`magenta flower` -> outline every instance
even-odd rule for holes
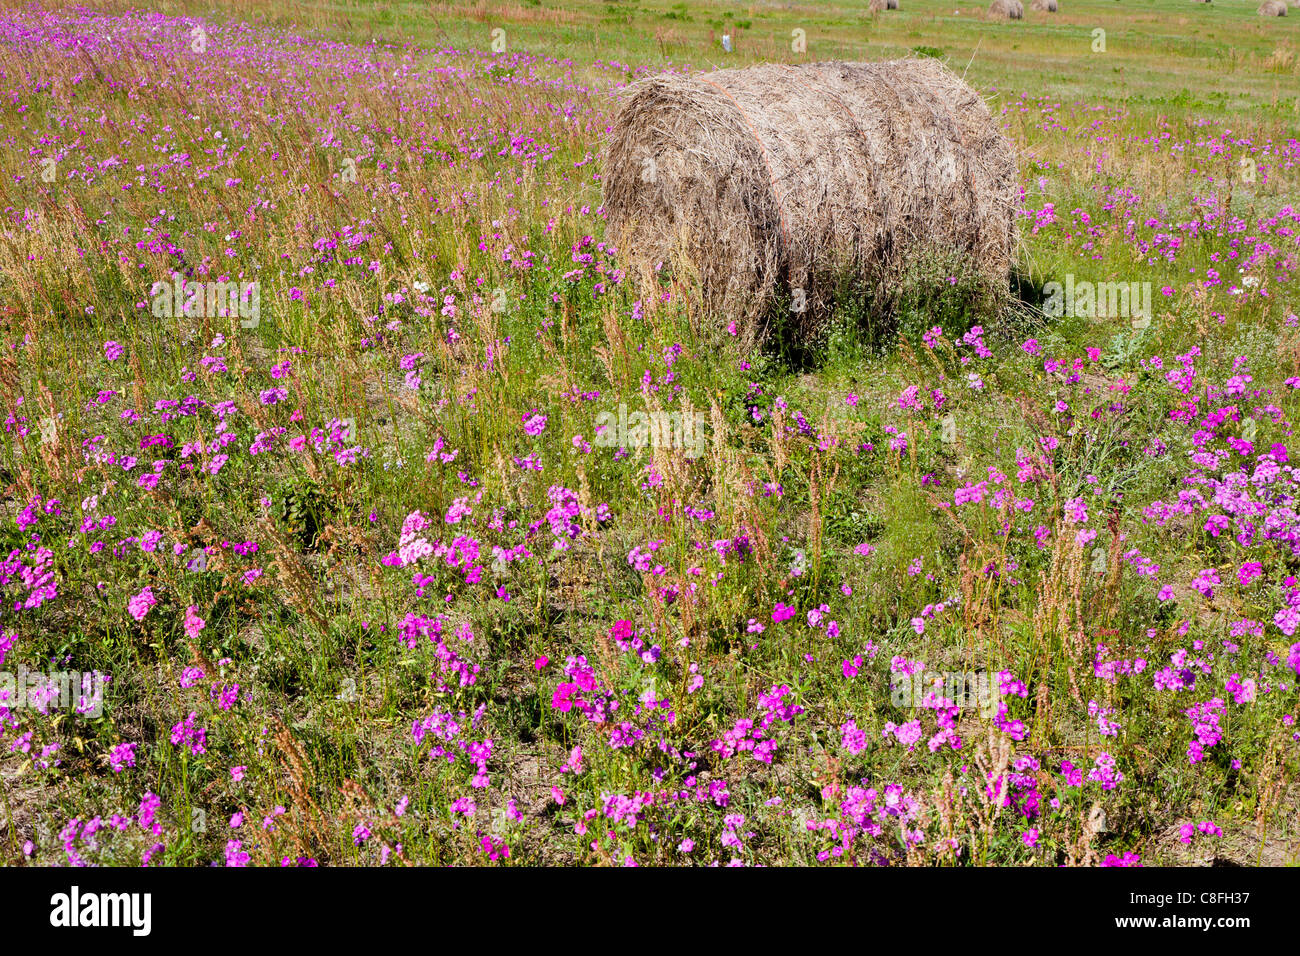
[[[137,622],[142,621],[152,607],[156,604],[157,600],[152,593],[151,587],[147,586],[128,601],[128,612]]]
[[[206,753],[206,729],[196,726],[198,714],[192,711],[182,722],[178,722],[171,730],[170,740],[172,744],[182,747],[188,747],[193,755],[201,755]]]
[[[242,850],[242,842],[237,840],[230,840],[227,844],[225,850],[225,865],[228,867],[246,867],[249,865],[251,858],[247,852]]]
[[[569,712],[573,706],[572,696],[580,689],[576,683],[568,682],[561,682],[553,693],[552,708],[565,712]]]
[[[525,433],[532,437],[538,436],[545,430],[548,419],[546,415],[542,414],[537,409],[533,409],[529,415],[523,417],[523,426]]]
[[[850,720],[841,725],[842,747],[855,756],[867,748],[867,739],[864,731],[858,728],[854,720]]]
[[[134,751],[137,745],[133,743],[121,743],[112,747],[109,753],[109,763],[114,773],[121,773],[126,767],[135,767],[135,756]]]

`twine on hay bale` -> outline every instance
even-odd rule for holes
[[[1022,0],[993,0],[988,9],[988,17],[996,19],[1024,19],[1024,8]]]
[[[873,63],[770,64],[691,76],[663,73],[627,87],[605,145],[603,182],[607,232],[633,273],[647,274],[661,261],[682,273],[697,273],[706,310],[743,319],[748,339],[778,300],[801,299],[795,322],[806,327],[826,313],[841,281],[888,294],[906,268],[931,249],[962,255],[980,275],[1006,286],[1015,241],[1016,153],[979,95],[936,59],[920,58]]]

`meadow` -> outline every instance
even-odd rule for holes
[[[12,865],[1286,865],[1300,862],[1300,485],[1291,417],[1300,410],[1300,14],[1265,20],[1244,0],[1061,0],[1061,12],[990,23],[983,2],[915,0],[873,18],[865,3],[565,2],[171,2],[38,3],[0,8],[0,814],[0,862]],[[688,269],[641,276],[626,269],[602,210],[602,145],[625,85],[663,70],[909,56],[938,57],[981,92],[1019,155],[1016,268],[1006,296],[974,301],[959,281],[923,284],[884,322],[847,296],[815,342],[793,339],[778,322],[762,342],[702,308]],[[1150,310],[1052,308],[1055,283],[1074,291],[1112,283],[1149,290]]]

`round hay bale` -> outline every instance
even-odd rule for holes
[[[886,10],[900,10],[899,0],[887,0],[886,5]]]
[[[1032,0],[1030,9],[1039,12],[1047,12],[1054,13],[1058,12],[1058,5],[1057,0]]]
[[[918,58],[874,63],[768,64],[696,75],[662,74],[635,83],[627,89],[605,145],[603,183],[607,233],[632,273],[646,275],[659,262],[698,276],[706,310],[743,318],[749,342],[778,300],[790,299],[795,324],[807,329],[826,313],[843,281],[887,295],[898,287],[904,268],[930,250],[963,255],[980,273],[1005,286],[1015,243],[1014,212],[1018,188],[1015,151],[979,95],[935,58]]]
[[[988,16],[993,19],[1022,19],[1024,15],[1024,8],[1022,0],[993,0],[988,10]]]
[[[1279,17],[1283,17],[1287,15],[1288,6],[1285,0],[1266,0],[1257,10],[1258,16]]]
[[[898,6],[899,0],[870,0],[868,8],[868,12],[873,15],[888,10],[897,10]]]

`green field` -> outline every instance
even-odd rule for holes
[[[1300,13],[1263,19],[1247,1],[1061,0],[1062,12],[990,23],[981,3],[916,0],[872,17],[865,4],[252,2],[8,6],[0,15],[0,490],[0,862],[16,865],[425,864],[1291,865],[1300,860],[1300,478],[1291,415],[1300,414]],[[781,314],[754,348],[702,305],[688,262],[654,276],[630,275],[604,224],[602,149],[624,85],[656,71],[911,56],[938,57],[982,94],[1016,153],[1020,186],[1014,271],[993,299],[973,298],[955,274],[923,275],[883,320],[865,289],[847,291],[816,337],[795,336]],[[1088,306],[1052,311],[1052,287],[1148,289],[1150,312]],[[238,290],[229,310],[180,294],[174,281]],[[630,439],[621,423],[640,411],[672,427]],[[82,694],[52,691],[65,674],[86,675]]]

